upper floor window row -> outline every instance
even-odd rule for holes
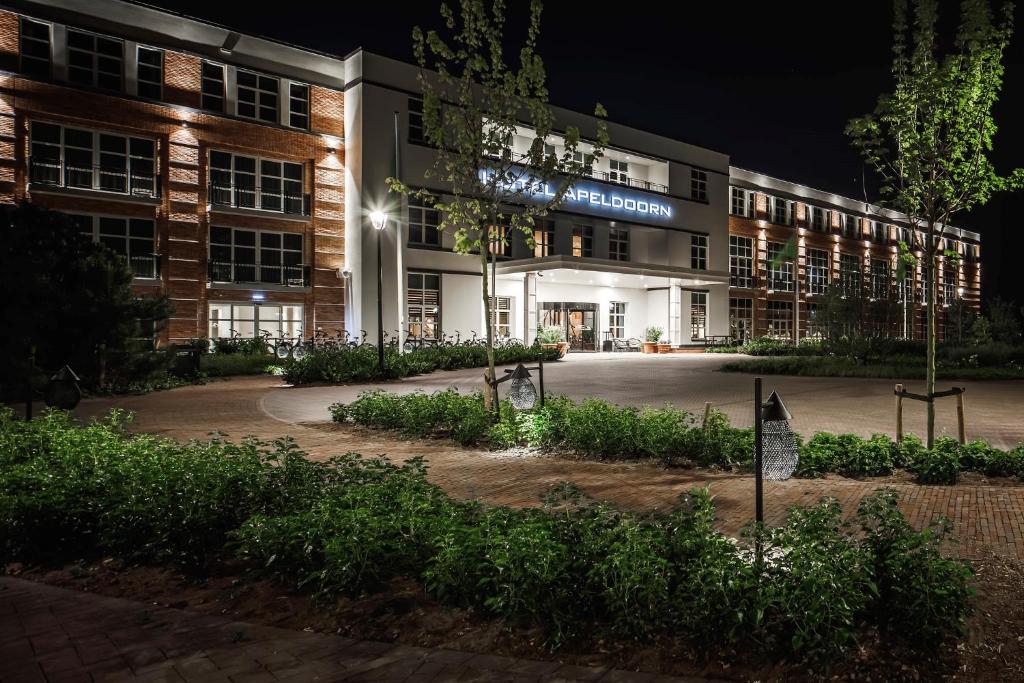
[[[222,151],[211,150],[209,160],[209,201],[211,205],[279,212],[294,215],[310,215],[309,195],[304,192],[304,169],[301,163],[289,162],[234,154]]]
[[[222,113],[230,109],[229,103],[234,102],[234,110],[228,112],[242,118],[308,130],[310,123],[310,92],[309,85],[259,73],[205,61],[201,65],[201,107],[206,110]],[[233,91],[228,91],[229,69],[233,70],[235,83]]]

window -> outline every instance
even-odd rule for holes
[[[825,212],[821,207],[811,207],[811,229],[820,232],[826,232]]]
[[[871,259],[870,267],[871,269],[871,287],[872,297],[876,299],[889,299],[889,273],[890,269],[888,261],[881,259]]]
[[[792,338],[793,320],[793,304],[789,301],[773,301],[769,300],[767,303],[766,314],[767,332],[768,336],[785,339]]]
[[[793,291],[793,262],[785,256],[786,244],[777,242],[767,242],[767,251],[768,290],[788,292]]]
[[[500,256],[508,256],[508,224],[495,226],[489,231],[488,252]],[[510,222],[507,218],[505,219]]]
[[[856,216],[848,214],[844,215],[843,228],[843,235],[846,237],[855,239],[860,237],[860,219]]]
[[[943,299],[942,303],[947,306],[956,301],[957,287],[957,273],[955,268],[947,262],[942,268],[943,286],[942,293]]]
[[[810,302],[806,304],[806,313],[807,324],[806,336],[812,338],[820,338],[824,336],[825,327],[822,320],[819,319],[819,304]]]
[[[899,242],[903,242],[907,244],[908,248],[912,246],[910,243],[910,231],[904,227],[900,226],[896,228],[896,240]]]
[[[427,206],[409,205],[409,236],[408,240],[410,245],[435,246],[440,246],[440,233],[438,228],[440,220],[439,212],[434,208]]]
[[[857,294],[861,286],[862,278],[862,264],[861,257],[851,254],[840,254],[840,283],[844,294]]]
[[[706,337],[707,292],[690,292],[690,308],[691,340],[700,340]]]
[[[162,100],[163,63],[163,51],[156,49],[139,46],[137,50],[137,96],[153,100]]]
[[[740,342],[748,341],[752,337],[753,323],[753,300],[748,298],[729,298],[729,317],[730,333],[733,339]]]
[[[593,230],[592,226],[584,225],[574,225],[572,237],[572,256],[577,257],[591,257],[593,254]]]
[[[609,330],[610,336],[614,339],[621,339],[625,338],[625,320],[627,303],[623,302],[610,302],[609,307]]]
[[[440,275],[436,274],[409,272],[407,276],[407,321],[409,333],[411,337],[439,339],[440,335]]]
[[[274,123],[279,122],[278,105],[279,79],[241,70],[236,70],[236,114],[241,117]]]
[[[771,222],[778,224],[786,225],[790,224],[792,217],[792,203],[787,200],[775,197],[768,197],[769,203]]]
[[[887,226],[880,221],[871,221],[871,238],[875,243],[882,244],[886,244],[888,241],[888,233]]]
[[[21,20],[20,43],[21,72],[27,75],[47,78],[51,78],[51,28],[50,24],[34,21],[23,16]]]
[[[609,163],[610,170],[609,175],[609,181],[625,184],[629,184],[629,175],[628,162],[611,159],[610,158]]]
[[[707,201],[707,173],[701,170],[691,169],[691,198],[698,201]]]
[[[209,201],[214,205],[265,210],[295,215],[309,215],[308,206],[304,192],[303,165],[298,163],[248,157],[215,150],[210,150],[210,174]]]
[[[613,260],[625,261],[629,261],[629,235],[628,230],[621,228],[611,228],[609,232],[609,258]]]
[[[104,37],[73,29],[67,29],[67,42],[68,80],[74,83],[114,91],[122,91],[123,59],[123,44],[121,40]]]
[[[303,335],[303,306],[292,304],[254,304],[210,303],[209,308],[209,338],[232,338],[237,333],[240,337],[253,338],[267,332],[272,339],[301,339]]]
[[[223,112],[225,99],[224,72],[224,66],[204,61],[201,68],[201,109],[217,112]]]
[[[95,190],[148,197],[158,197],[155,170],[155,141],[151,139],[128,137],[88,130],[69,128],[54,124],[32,121],[30,136],[30,182],[61,187]]]
[[[827,288],[829,281],[829,269],[830,263],[829,254],[826,250],[812,249],[808,249],[806,253],[806,275],[808,294],[824,294]]]
[[[511,336],[511,319],[512,299],[509,297],[499,297],[491,298],[491,317],[495,324],[495,329],[497,336],[507,338]]]
[[[159,264],[155,249],[155,229],[153,220],[102,216],[76,215],[71,218],[78,224],[81,231],[90,236],[93,241],[102,244],[126,259],[135,277],[140,278],[157,278],[159,274]]]
[[[731,235],[729,239],[730,267],[730,284],[735,287],[741,287],[748,288],[753,286],[753,239],[745,237]]]
[[[289,86],[289,125],[292,127],[308,130],[309,126],[309,100],[310,96],[309,91],[309,86],[303,84],[291,83]]]
[[[573,155],[573,160],[574,164],[578,164],[582,167],[581,171],[583,175],[589,176],[593,175],[593,167],[595,159],[594,155],[589,153],[585,153],[581,151],[576,151]]]
[[[309,286],[307,270],[303,263],[303,235],[296,233],[287,233],[212,226],[210,230],[209,261],[208,279],[212,282],[257,283],[304,287]]]
[[[708,237],[704,235],[691,235],[691,268],[697,270],[707,270],[708,245]]]
[[[731,203],[730,208],[733,215],[748,217],[753,217],[754,202],[750,192],[741,188],[731,187]]]
[[[543,219],[535,219],[535,228],[533,233],[534,245],[534,257],[540,257],[549,256],[553,254],[555,225],[553,220],[541,218]]]
[[[424,142],[426,141],[423,123],[423,100],[416,98],[408,98],[408,137],[410,142]]]

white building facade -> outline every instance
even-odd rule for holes
[[[496,266],[495,305],[499,335],[533,343],[539,327],[558,326],[573,351],[609,350],[614,340],[643,339],[647,326],[662,328],[662,339],[677,347],[704,346],[706,338],[729,334],[729,275],[728,238],[729,162],[727,155],[608,122],[609,145],[589,176],[577,182],[560,208],[537,222],[532,249],[524,235],[512,235]],[[359,50],[345,59],[346,269],[349,280],[346,328],[366,331],[371,342],[377,338],[378,278],[378,237],[381,242],[383,330],[389,335],[468,339],[485,333],[479,256],[453,253],[453,236],[438,232],[436,211],[387,192],[386,178],[395,173],[408,185],[443,195],[446,189],[423,176],[433,163],[434,150],[423,142],[416,67]],[[575,124],[586,141],[596,139],[597,119],[554,107],[556,131]],[[384,211],[390,219],[379,235],[368,218],[373,211]],[[528,147],[530,131],[523,129],[512,145]]]

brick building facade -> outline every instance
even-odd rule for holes
[[[133,286],[137,292],[167,294],[174,312],[160,339],[172,343],[209,335],[253,334],[262,329],[282,334],[308,334],[315,328],[342,329],[346,286],[341,274],[344,255],[344,93],[302,78],[282,63],[281,73],[248,67],[262,47],[309,60],[305,51],[249,38],[249,52],[230,54],[210,45],[215,57],[176,47],[177,36],[167,35],[143,42],[126,33],[106,33],[87,17],[63,17],[60,11],[18,14],[3,9],[0,22],[0,201],[27,201],[76,216],[83,230],[129,257],[136,276]]]

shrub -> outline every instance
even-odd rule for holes
[[[994,450],[985,464],[983,472],[989,476],[1011,476],[1024,477],[1024,446],[1020,446],[1015,449],[1008,451]]]
[[[537,341],[541,344],[556,344],[564,340],[564,332],[562,328],[558,326],[544,326],[537,331]]]
[[[219,377],[262,374],[267,372],[273,366],[278,365],[279,361],[272,355],[264,353],[254,354],[232,353],[218,353],[214,354],[205,354],[200,357],[200,370],[209,377]]]
[[[818,432],[799,450],[799,460],[796,472],[796,476],[807,477],[817,477],[829,472],[835,471],[844,449],[839,436],[830,433]]]
[[[921,451],[913,462],[912,467],[916,475],[917,481],[923,484],[931,484],[952,485],[958,482],[960,470],[960,461],[958,455],[958,448],[941,447],[939,438],[934,449]],[[958,445],[955,440],[950,440],[954,445]]]
[[[849,440],[853,447],[845,453],[845,458],[839,462],[838,471],[846,476],[876,476],[890,474],[894,468],[894,461],[893,457],[894,443],[888,436],[881,434],[874,434],[868,441],[854,437]]]
[[[565,445],[579,453],[586,455],[599,456],[618,455],[618,457],[633,457],[636,453],[636,437],[638,422],[638,410],[631,408],[620,408],[604,400],[591,398],[585,400],[566,417],[564,428],[564,437]]]
[[[896,444],[893,451],[894,464],[898,467],[902,467],[907,468],[912,466],[926,449],[924,444],[920,438],[912,434],[904,436],[899,444]]]
[[[648,326],[645,330],[645,341],[648,342],[655,343],[659,341],[664,332],[663,328],[656,326]]]

